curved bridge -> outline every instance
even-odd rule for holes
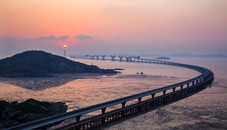
[[[164,105],[183,98],[200,91],[204,89],[212,83],[214,76],[213,72],[203,67],[191,65],[172,62],[167,61],[148,59],[138,58],[136,59],[130,59],[130,62],[138,62],[142,63],[155,64],[168,65],[187,68],[197,71],[201,73],[200,75],[192,79],[186,81],[156,89],[140,93],[125,97],[106,102],[84,108],[56,115],[26,123],[21,125],[9,128],[11,130],[26,129],[46,129],[63,121],[70,118],[75,118],[75,122],[69,125],[63,126],[58,129],[76,129],[81,130],[94,128],[102,125],[106,123],[126,117],[137,113],[151,109],[157,106]],[[89,119],[80,120],[81,116],[98,110],[102,111],[100,115],[99,115],[88,118]],[[121,108],[106,113],[106,109],[110,107],[116,105],[120,104]],[[131,101],[136,99],[138,102],[134,104],[126,106],[127,102]],[[141,99],[147,96],[151,96],[150,99],[143,101]],[[124,62],[124,61],[128,62],[128,60],[122,59],[118,61]]]

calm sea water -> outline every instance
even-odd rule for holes
[[[32,98],[43,101],[53,101],[66,102],[69,108],[69,111],[107,101],[138,93],[172,84],[189,79],[200,74],[191,70],[169,66],[165,66],[149,64],[139,63],[133,63],[105,61],[89,60],[75,59],[78,61],[88,64],[93,64],[98,66],[101,68],[111,69],[112,68],[123,68],[122,73],[116,75],[108,76],[93,76],[87,77],[80,79],[74,79],[67,81],[62,84],[47,88],[39,90],[33,89],[28,89],[30,84],[27,83],[32,82],[37,83],[38,88],[38,82],[42,82],[44,84],[48,83],[47,78],[28,78],[15,78],[11,79],[5,78],[0,78],[0,90],[1,88],[0,97],[1,99],[9,101],[19,101],[19,102]],[[63,77],[63,80],[67,80],[70,76]],[[136,74],[141,72],[145,74],[141,75]]]
[[[10,101],[18,101],[20,102],[32,98],[43,101],[56,102],[56,101],[65,102],[68,106],[68,111],[74,110],[99,103],[111,100],[157,88],[183,81],[197,76],[200,73],[187,69],[162,65],[158,65],[139,63],[131,63],[119,62],[75,59],[78,61],[88,64],[96,65],[102,68],[110,69],[115,68],[123,68],[120,74],[109,76],[86,76],[80,79],[74,79],[69,76],[64,77],[62,83],[52,87],[42,88],[41,90],[33,89],[27,89],[26,85],[30,81],[34,86],[38,81],[47,85],[49,81],[45,78],[39,78],[38,80],[33,78],[7,79],[5,78],[0,78],[0,99]],[[120,123],[112,124],[103,129],[175,129],[173,128],[181,129],[186,129],[191,127],[192,129],[203,128],[217,128],[222,129],[227,128],[227,80],[227,59],[223,58],[173,58],[172,61],[202,66],[211,69],[215,75],[215,79],[212,87],[206,89],[201,92],[190,97],[169,105]],[[143,75],[138,75],[137,72],[143,72]]]
[[[211,88],[207,88],[204,90],[198,93],[179,101],[173,103],[163,107],[161,107],[149,112],[129,119],[124,121],[108,125],[102,128],[103,129],[111,130],[115,129],[120,130],[128,129],[139,130],[169,130],[167,129],[192,130],[226,130],[227,128],[227,58],[177,58],[171,60],[181,63],[193,64],[196,65],[203,66],[212,70],[215,74],[215,78],[213,84]]]

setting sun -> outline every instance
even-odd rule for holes
[[[62,47],[66,48],[69,46],[65,45]]]

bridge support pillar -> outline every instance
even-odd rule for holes
[[[102,114],[106,114],[105,113],[106,108],[102,108],[102,110],[101,108]]]
[[[175,89],[177,88],[173,88],[173,92],[175,92]]]
[[[91,56],[90,59],[94,59],[95,57],[96,56]]]
[[[106,55],[105,57],[105,55],[101,55],[103,61],[104,60],[105,60]]]
[[[139,97],[138,100],[138,102],[141,102],[142,97]]]
[[[183,89],[183,85],[181,85],[181,91]]]
[[[79,122],[81,117],[81,115],[77,116],[76,117],[76,122]]]
[[[123,56],[118,56],[121,62],[122,60],[123,62]]]
[[[96,58],[96,60],[99,60],[99,55],[97,55]]]
[[[189,83],[188,82],[187,87],[189,87]]]
[[[124,117],[125,115],[125,111],[121,111],[121,117]]]
[[[166,90],[164,90],[163,93],[164,96],[166,94]]]
[[[155,96],[155,94],[152,94],[152,100]]]
[[[139,63],[140,56],[137,56],[137,60]]]
[[[125,57],[127,62],[131,62],[132,61],[132,57]]]
[[[132,57],[129,57],[129,61],[132,62]]]
[[[122,108],[124,108],[126,103],[127,102],[123,102],[122,104]]]
[[[115,55],[111,55],[112,61],[115,61],[115,57],[117,57]]]
[[[200,83],[199,82],[199,80],[196,80],[196,84]]]
[[[101,124],[105,124],[105,117],[102,117],[101,120]]]

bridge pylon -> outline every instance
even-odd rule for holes
[[[115,61],[115,57],[117,57],[115,55],[111,55],[112,61]]]
[[[95,56],[91,55],[93,56],[90,56],[90,59],[95,59]]]
[[[101,55],[103,61],[104,60],[105,60],[106,55]]]
[[[94,56],[96,57],[96,60],[99,60],[99,55]]]
[[[132,57],[130,56],[125,56],[127,62],[131,62],[132,61]]]
[[[122,60],[123,62],[123,56],[118,56],[121,62]]]

